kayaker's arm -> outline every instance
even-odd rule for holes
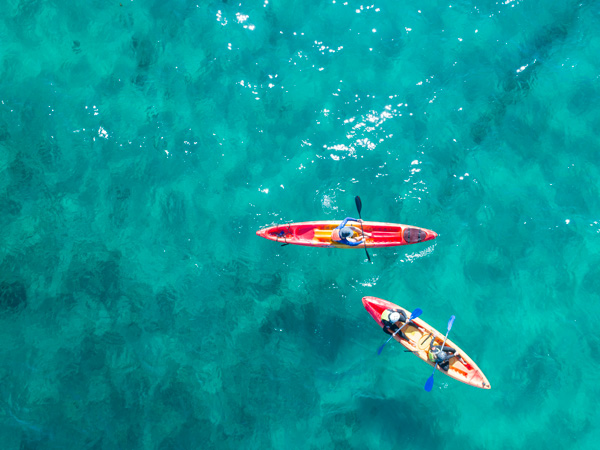
[[[344,242],[345,245],[352,246],[357,246],[363,243],[362,239],[361,241],[354,242],[350,240],[346,239],[346,242]]]
[[[444,356],[440,357],[438,352],[436,358],[436,362],[441,363],[447,361],[448,361],[452,358],[459,355],[458,354],[457,352],[454,348],[445,346],[441,349],[440,346],[435,346],[440,349],[440,352],[443,352]]]
[[[349,228],[355,232],[362,237],[362,229],[352,226],[347,227]],[[370,237],[371,235],[370,233],[366,232],[364,233],[365,237]]]
[[[383,330],[386,334],[393,336],[393,335],[397,336],[402,339],[410,342],[410,339],[405,335],[403,331],[398,332],[398,328],[395,329],[389,328],[384,327]]]
[[[429,348],[429,350],[430,352],[434,344],[435,338],[433,335],[433,333],[430,333],[427,339],[431,338]]]
[[[397,330],[393,330],[390,326],[386,325],[384,325],[382,329],[387,334],[391,335]]]
[[[347,217],[335,228],[337,228],[341,229],[342,228],[350,221],[360,222],[356,219],[355,218]]]

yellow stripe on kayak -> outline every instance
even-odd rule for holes
[[[315,229],[313,239],[328,241],[331,241],[332,230],[329,230]]]

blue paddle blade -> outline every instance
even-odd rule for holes
[[[416,308],[411,314],[410,318],[411,320],[416,318],[420,316],[423,312],[420,308]]]
[[[390,336],[390,338],[388,338],[384,344],[378,349],[378,355],[380,355],[383,349],[387,344],[393,337],[394,336]]]
[[[434,375],[432,374],[428,379],[424,387],[425,391],[430,392],[432,389],[434,382]]]
[[[448,323],[448,330],[449,332],[452,327],[453,323],[455,319],[455,317],[456,316],[452,315]]]

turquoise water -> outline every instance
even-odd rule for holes
[[[425,449],[596,448],[598,438],[598,338],[600,275],[600,138],[600,6],[594,1],[411,2],[387,0],[364,4],[354,1],[182,1],[62,2],[6,0],[0,3],[0,436],[1,449],[370,448],[397,446]],[[477,362],[492,384],[492,391],[478,390],[438,374],[431,394],[422,390],[431,368],[392,343],[377,357],[385,336],[361,305],[366,294],[424,310],[423,319],[443,332],[451,314],[456,316],[450,337]],[[341,251],[275,244],[254,235],[260,227],[289,221],[332,220],[356,215],[355,195],[362,196],[362,219],[418,225],[440,233],[434,242],[371,251],[372,265],[362,250]]]

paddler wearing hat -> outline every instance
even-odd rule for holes
[[[361,222],[363,220],[358,220],[350,217],[346,217],[334,230],[333,228],[331,239],[335,242],[346,245],[351,246],[355,246],[360,245],[363,241],[363,235],[362,230],[358,228],[353,226],[347,226],[348,221]],[[368,237],[368,232],[364,234]]]

